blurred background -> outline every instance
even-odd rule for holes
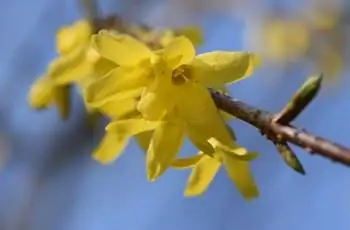
[[[83,16],[78,0],[1,0],[0,5],[0,50],[0,230],[157,230],[200,229],[289,230],[302,229],[337,230],[348,229],[350,225],[350,169],[295,149],[308,173],[305,177],[295,173],[284,165],[273,146],[254,129],[238,121],[232,122],[241,144],[260,152],[261,156],[253,165],[256,179],[261,191],[261,198],[248,203],[242,199],[225,173],[221,171],[204,196],[190,199],[182,196],[189,172],[169,170],[157,183],[150,183],[146,180],[143,154],[133,141],[119,160],[110,166],[101,166],[91,158],[91,151],[97,144],[103,132],[103,123],[96,132],[88,125],[82,102],[76,92],[74,98],[72,115],[67,122],[61,121],[55,108],[39,112],[32,110],[29,106],[26,98],[30,86],[45,70],[47,64],[57,55],[55,49],[55,33],[60,26],[70,24]],[[250,78],[229,88],[235,97],[255,106],[275,112],[282,108],[293,93],[309,75],[321,72],[325,73],[326,83],[320,95],[295,123],[310,131],[348,146],[350,145],[350,93],[348,57],[350,2],[345,0],[215,0],[98,0],[103,14],[118,13],[125,19],[140,21],[156,27],[181,26],[196,24],[203,28],[206,42],[198,49],[199,53],[215,50],[246,50],[258,52],[264,57],[264,65]],[[188,145],[183,151],[194,151]]]

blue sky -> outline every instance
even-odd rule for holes
[[[59,26],[78,18],[76,6],[67,0],[63,2],[43,0],[27,1],[14,0],[1,2],[0,15],[1,40],[0,67],[0,130],[11,138],[12,150],[8,163],[0,172],[0,229],[19,229],[19,223],[25,223],[26,229],[47,230],[116,230],[200,229],[204,230],[219,229],[276,230],[315,229],[323,230],[334,229],[348,229],[350,221],[349,169],[317,157],[312,157],[300,149],[295,148],[307,171],[306,178],[296,174],[284,165],[271,145],[252,128],[238,121],[231,122],[241,143],[263,154],[253,165],[262,196],[249,204],[241,198],[223,171],[219,173],[208,191],[201,197],[189,199],[182,196],[188,172],[171,170],[158,181],[152,184],[146,181],[143,155],[134,144],[130,145],[123,156],[113,165],[106,167],[99,165],[90,158],[91,148],[97,140],[85,126],[79,110],[82,106],[79,97],[74,98],[75,116],[67,122],[61,122],[54,109],[40,113],[33,112],[26,103],[26,95],[32,81],[44,71],[46,64],[55,56],[54,43],[54,33]],[[350,115],[349,79],[345,79],[338,89],[331,92],[323,91],[296,123],[320,135],[337,141],[349,146],[350,126],[346,120]],[[258,70],[253,77],[230,88],[234,96],[256,106],[273,111],[278,111],[310,72],[304,69],[294,69],[288,72],[278,84],[271,84],[274,68]],[[203,52],[217,49],[243,50],[241,35],[245,25],[221,15],[211,14],[203,20],[207,42],[199,51]],[[34,203],[28,205],[28,198],[32,196],[34,187]],[[192,151],[189,146],[185,146],[183,152]],[[22,220],[23,213],[27,213],[28,219]]]

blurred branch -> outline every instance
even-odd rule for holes
[[[80,0],[81,7],[84,14],[84,17],[89,20],[93,21],[93,19],[99,16],[99,12],[98,7],[97,0]]]
[[[292,151],[286,143],[289,142],[303,148],[312,154],[315,154],[345,165],[350,166],[350,149],[309,133],[303,129],[299,129],[289,124],[293,119],[297,117],[312,100],[316,95],[320,88],[322,79],[322,75],[310,78],[306,81],[283,110],[275,116],[268,112],[251,106],[245,103],[226,95],[220,93],[212,89],[209,90],[216,105],[219,109],[223,110],[237,118],[259,129],[261,133],[274,143],[284,159],[293,169],[303,174],[305,173],[300,163]],[[138,38],[137,34],[133,33],[133,30],[129,30],[129,25],[136,25],[131,23],[122,21],[118,16],[110,16],[105,19],[101,18],[94,20],[94,25],[100,29],[105,29],[112,28]],[[157,42],[156,38],[155,41],[143,41],[153,48]],[[149,28],[141,24],[136,26],[140,28]]]

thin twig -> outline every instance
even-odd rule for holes
[[[266,111],[258,109],[238,100],[210,89],[212,97],[217,107],[223,110],[241,120],[257,128],[258,129],[269,138],[276,141],[286,141],[303,148],[312,154],[318,155],[350,167],[350,149],[320,137],[314,135],[304,130],[300,130],[291,125],[283,125],[273,121],[273,115]]]
[[[99,16],[99,11],[98,7],[97,0],[80,0],[81,7],[84,14],[84,17],[89,20],[93,21],[94,19],[95,18]]]

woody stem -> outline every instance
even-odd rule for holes
[[[285,125],[274,122],[273,115],[266,111],[255,108],[245,103],[231,97],[210,89],[210,92],[217,107],[223,110],[241,120],[257,128],[265,135],[272,140],[286,141],[303,148],[312,154],[318,155],[329,159],[335,162],[348,166],[350,166],[350,149],[320,137],[314,135],[304,130],[301,130],[291,125]]]

